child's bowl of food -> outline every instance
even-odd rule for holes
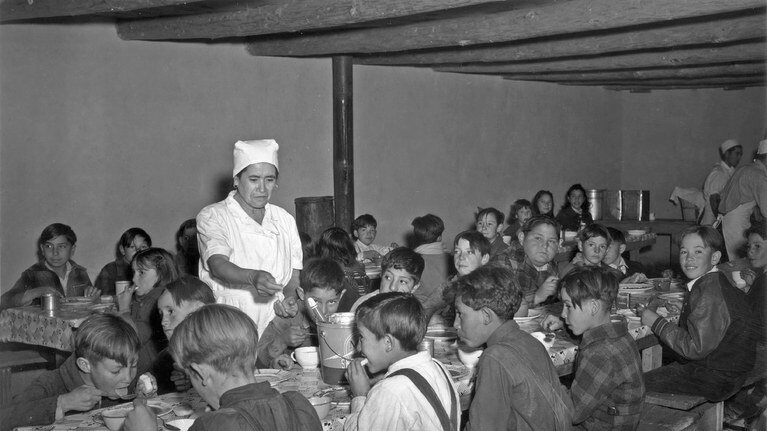
[[[322,419],[326,417],[330,411],[332,398],[325,396],[322,397],[311,397],[308,399],[314,408],[317,413],[319,418]]]
[[[101,414],[103,420],[109,430],[113,431],[117,431],[121,429],[128,413],[133,410],[133,405],[128,407],[122,407],[104,410]]]

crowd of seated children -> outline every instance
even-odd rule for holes
[[[462,342],[471,347],[486,346],[477,366],[474,394],[469,409],[469,420],[465,430],[530,430],[534,429],[549,430],[571,429],[569,397],[560,383],[557,372],[544,346],[531,335],[521,330],[513,318],[523,300],[523,295],[511,271],[503,266],[490,265],[476,270],[457,279],[448,286],[447,295],[453,298],[456,311],[455,327]]]
[[[41,296],[48,293],[63,296],[98,296],[102,294],[93,286],[85,268],[72,261],[76,247],[77,237],[71,227],[60,223],[54,223],[44,228],[38,240],[38,262],[23,272],[20,277],[9,291],[2,295],[2,308],[18,307],[28,305],[39,305]]]
[[[100,290],[102,295],[115,295],[115,283],[118,281],[128,281],[132,280],[132,272],[131,263],[133,258],[138,252],[146,249],[152,246],[152,239],[142,228],[134,227],[125,231],[120,237],[116,245],[116,257],[114,261],[110,262],[103,267],[99,273],[95,281],[94,286]]]
[[[428,320],[419,301],[412,295],[399,292],[389,292],[377,295],[362,303],[356,312],[356,321],[359,334],[359,347],[364,358],[356,359],[348,365],[347,376],[353,396],[350,413],[344,424],[344,430],[460,430],[461,407],[458,393],[449,373],[439,361],[432,359],[428,352],[417,349],[426,332]],[[386,371],[384,378],[371,387],[368,371],[373,374]]]
[[[416,295],[428,310],[429,306],[423,301],[428,297],[436,295],[441,298],[441,291],[452,272],[452,256],[446,251],[442,241],[442,235],[444,231],[444,221],[439,217],[432,214],[416,217],[412,222],[412,245],[415,252],[421,255],[424,261],[423,273],[420,278],[421,286]],[[435,291],[440,291],[437,295]]]
[[[591,266],[584,266],[574,270],[561,279],[560,294],[563,304],[562,319],[574,335],[582,337],[577,354],[574,380],[570,388],[573,422],[579,429],[592,430],[635,430],[639,423],[645,392],[639,352],[635,342],[630,335],[625,321],[611,322],[611,306],[615,300],[618,290],[618,283],[615,277],[603,268]],[[562,328],[562,321],[556,316],[548,316],[541,324],[548,331]]]
[[[382,266],[380,289],[372,292],[358,299],[352,307],[351,311],[355,312],[361,303],[378,294],[390,292],[415,293],[419,291],[423,288],[421,277],[425,267],[425,262],[421,255],[410,249],[405,247],[398,247],[386,254],[383,258],[381,265]],[[441,296],[441,290],[437,289],[439,292],[439,298],[434,298],[429,295],[425,295],[420,298],[416,296],[424,307],[428,304],[434,309],[439,308],[442,303]],[[427,311],[427,317],[431,316]]]
[[[171,338],[169,349],[174,359],[188,374],[193,387],[214,411],[204,414],[195,420],[189,431],[215,430],[219,431],[252,430],[321,431],[322,425],[314,409],[307,399],[298,392],[290,391],[281,394],[267,382],[256,382],[255,377],[258,332],[252,319],[239,309],[221,304],[211,304],[194,311],[176,327]],[[127,416],[124,427],[125,431],[143,431],[157,428],[156,415],[141,401],[134,401],[135,407]]]
[[[161,326],[166,337],[169,341],[174,330],[187,315],[205,305],[216,303],[215,297],[209,286],[195,277],[182,275],[178,280],[168,283],[165,287],[157,302],[157,307],[161,316]],[[174,367],[173,360],[167,348],[161,351],[152,366],[151,373],[156,377],[158,394],[162,394],[175,391],[185,391],[191,387],[188,378],[178,367]]]
[[[175,240],[176,238],[176,262],[180,273],[198,277],[200,256],[198,246],[196,220],[193,218],[184,221],[180,226],[176,233]]]
[[[620,279],[639,273],[644,273],[645,270],[642,264],[638,262],[624,259],[622,256],[626,249],[626,239],[625,235],[621,230],[611,227],[607,227],[608,232],[611,240],[608,247],[602,262],[611,268],[621,272]]]
[[[508,226],[503,233],[503,239],[508,242],[509,250],[505,252],[513,256],[513,260],[522,261],[524,257],[524,251],[521,244],[517,239],[525,222],[533,216],[532,205],[527,199],[517,199],[511,207],[511,212],[507,222]]]
[[[490,253],[491,258],[505,251],[509,246],[503,242],[501,233],[503,228],[504,218],[504,214],[493,207],[489,208],[480,209],[476,217],[475,222],[476,230],[482,234],[487,239],[491,246]]]
[[[586,197],[586,192],[581,184],[574,184],[568,190],[566,194],[566,201],[559,212],[556,217],[561,226],[562,230],[569,231],[579,231],[584,227],[594,222],[589,211],[590,204]]]
[[[355,290],[359,296],[369,293],[371,286],[371,282],[366,274],[364,264],[356,260],[356,255],[354,244],[346,231],[337,227],[331,227],[322,232],[316,244],[315,253],[317,257],[328,258],[332,259],[339,263],[344,271],[346,288]]]
[[[117,296],[119,311],[128,314],[136,326],[141,345],[139,361],[139,369],[149,369],[156,360],[160,351],[165,347],[166,342],[157,303],[166,285],[179,279],[179,273],[173,256],[165,250],[160,248],[149,248],[136,254],[132,262],[133,272],[133,285]]]
[[[306,263],[300,275],[300,288],[296,292],[297,297],[292,302],[293,306],[287,308],[288,316],[276,316],[265,329],[257,348],[259,364],[262,368],[290,369],[295,365],[289,354],[297,347],[304,345],[317,345],[317,340],[309,334],[316,333],[316,315],[310,312],[309,299],[313,300],[324,319],[335,312],[349,312],[358,297],[356,290],[346,288],[344,271],[336,261],[328,258],[314,258]]]
[[[495,261],[513,270],[517,282],[522,290],[524,302],[519,308],[525,310],[543,304],[556,298],[558,281],[566,272],[569,268],[568,264],[553,261],[560,247],[560,227],[556,220],[548,216],[542,215],[537,215],[528,220],[523,227],[517,238],[522,245],[524,252],[524,260],[520,263],[507,254],[498,256]]]
[[[555,216],[553,211],[554,207],[554,200],[553,195],[550,191],[546,190],[539,190],[534,196],[532,203],[532,209],[533,215],[545,215],[554,218]]]
[[[366,260],[375,260],[379,259],[393,248],[397,247],[397,244],[393,243],[389,247],[375,244],[373,243],[377,234],[377,221],[371,214],[364,214],[357,217],[353,222],[351,228],[354,241],[354,247],[357,254],[357,260],[361,261]]]
[[[19,426],[45,425],[50,424],[69,413],[90,411],[95,408],[106,407],[124,402],[119,398],[133,392],[136,388],[136,367],[139,351],[139,340],[136,332],[129,322],[119,316],[107,314],[96,314],[87,318],[79,327],[74,336],[74,352],[57,369],[45,372],[1,409],[0,430],[7,431]]]
[[[692,226],[682,232],[679,258],[683,273],[691,280],[686,284],[689,294],[685,297],[678,326],[661,317],[655,312],[656,304],[651,302],[641,313],[642,323],[651,327],[664,346],[676,353],[677,361],[644,374],[647,391],[698,395],[715,402],[727,399],[740,389],[754,364],[755,348],[755,336],[751,327],[755,317],[745,293],[734,287],[716,267],[722,255],[723,240],[721,235],[716,229],[706,226]]]

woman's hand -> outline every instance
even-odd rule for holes
[[[357,358],[349,364],[346,373],[347,378],[349,382],[350,388],[354,396],[366,396],[371,387],[371,383],[363,364],[362,366],[363,358]]]
[[[282,292],[283,286],[277,283],[273,276],[269,272],[257,270],[252,270],[249,279],[250,283],[256,292],[250,291],[254,294],[254,299],[258,299],[255,296],[273,296],[275,293]]]

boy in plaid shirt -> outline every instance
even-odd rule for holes
[[[598,267],[578,267],[561,280],[561,298],[564,304],[562,318],[575,335],[583,335],[576,361],[575,377],[570,390],[573,404],[573,422],[580,430],[635,430],[639,423],[645,390],[639,353],[635,342],[628,333],[626,322],[612,323],[610,317],[610,308],[618,292],[617,280],[607,271]],[[562,324],[555,316],[549,316],[544,322],[544,328],[553,329]]]

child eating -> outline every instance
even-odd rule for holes
[[[367,363],[362,359],[353,360],[346,371],[353,395],[351,413],[344,424],[344,430],[423,430],[460,429],[460,404],[458,394],[449,374],[442,364],[431,358],[428,352],[416,350],[426,331],[428,320],[419,302],[411,295],[398,292],[380,293],[362,303],[356,313],[356,322],[360,336],[359,345]],[[386,371],[386,377],[371,387],[368,370],[372,373]]]
[[[573,407],[573,423],[581,428],[590,430],[603,429],[633,431],[638,426],[645,392],[639,352],[635,342],[629,334],[625,322],[611,323],[610,308],[617,295],[618,287],[616,279],[602,268],[594,267],[580,267],[566,275],[561,281],[561,298],[564,305],[561,317],[574,335],[583,337],[579,347],[574,380],[570,389]],[[542,325],[550,331],[562,326],[559,319],[549,317]]]
[[[357,217],[353,222],[351,227],[353,239],[355,239],[354,247],[357,253],[357,260],[374,260],[379,259],[397,245],[393,244],[389,247],[378,245],[373,243],[377,234],[377,221],[371,214],[364,214]]]
[[[115,295],[115,283],[118,281],[128,281],[132,279],[132,272],[131,263],[133,258],[137,253],[146,249],[152,246],[151,238],[142,228],[134,227],[125,231],[118,240],[117,247],[117,258],[113,261],[105,265],[99,273],[94,283],[95,287],[99,289],[103,295]]]
[[[605,256],[611,243],[611,237],[606,227],[598,224],[589,224],[578,233],[578,245],[579,253],[572,259],[571,264],[565,271],[565,274],[575,267],[586,266],[597,267],[601,267],[613,274],[619,280],[623,278],[623,274],[618,269],[612,268],[603,262]]]
[[[448,292],[454,299],[456,314],[455,326],[458,330],[458,336],[469,347],[487,346],[479,360],[474,394],[469,411],[469,420],[465,430],[506,429],[539,429],[544,430],[571,429],[569,398],[560,384],[557,372],[542,344],[529,334],[521,330],[513,317],[523,300],[522,293],[509,269],[498,266],[486,266],[459,278],[448,287]]]
[[[358,297],[353,289],[346,289],[344,283],[345,278],[343,270],[339,264],[331,259],[323,258],[309,260],[300,273],[300,283],[301,289],[297,293],[301,302],[294,301],[295,305],[289,317],[276,316],[268,325],[257,347],[259,365],[272,368],[290,369],[295,365],[289,354],[294,348],[304,345],[318,345],[309,338],[310,331],[316,332],[315,327],[318,316],[311,310],[309,301],[313,301],[320,314],[325,318],[335,312],[349,312]]]
[[[77,264],[71,259],[75,252],[77,239],[73,230],[67,224],[55,223],[46,227],[42,232],[38,240],[39,256],[39,262],[33,265],[22,273],[19,279],[10,290],[2,296],[2,308],[18,307],[29,305],[39,305],[41,296],[48,293],[63,296],[99,296],[101,292],[92,287],[91,281],[85,268]]]
[[[741,388],[754,363],[755,349],[754,335],[749,325],[753,322],[754,316],[744,293],[729,283],[726,277],[716,267],[722,255],[723,241],[721,234],[714,228],[707,226],[692,226],[681,232],[680,261],[684,274],[691,280],[686,284],[689,294],[685,297],[678,326],[661,317],[649,306],[641,312],[642,323],[650,326],[662,343],[678,355],[678,361],[651,371],[645,375],[645,383],[648,391],[689,394],[702,396],[714,403],[729,398]]]
[[[504,218],[504,214],[493,207],[481,209],[478,213],[475,220],[477,231],[481,233],[489,242],[491,247],[489,253],[491,258],[505,251],[509,247],[503,242],[501,234]]]
[[[641,263],[629,260],[627,262],[622,256],[626,249],[626,241],[625,234],[620,230],[611,227],[607,227],[608,232],[611,240],[604,257],[601,262],[611,268],[621,272],[621,279],[639,273],[644,273],[644,269]]]
[[[382,272],[380,289],[372,292],[359,298],[352,307],[350,311],[355,312],[361,303],[374,296],[380,293],[395,292],[410,293],[414,293],[421,288],[420,277],[424,269],[425,264],[423,258],[418,253],[405,247],[400,247],[394,249],[385,255],[382,261]],[[431,296],[423,296],[424,300],[430,300]]]
[[[17,426],[42,425],[52,423],[70,412],[84,412],[95,408],[111,406],[120,403],[119,398],[128,394],[135,386],[136,366],[139,348],[139,339],[131,324],[119,316],[107,314],[97,314],[89,317],[79,327],[74,338],[74,352],[58,369],[46,372],[37,378],[25,391],[13,398],[9,405],[4,406],[2,429],[9,430]]]
[[[218,431],[251,430],[322,430],[322,426],[312,405],[299,392],[291,391],[281,394],[267,382],[257,382],[254,375],[256,367],[256,349],[258,334],[255,324],[245,313],[233,307],[221,304],[211,304],[202,307],[192,313],[177,326],[170,341],[169,349],[174,359],[188,373],[193,387],[214,410],[199,417],[189,431],[214,430]],[[157,426],[155,415],[143,403],[135,402],[135,408],[126,418],[125,431],[155,430]]]

